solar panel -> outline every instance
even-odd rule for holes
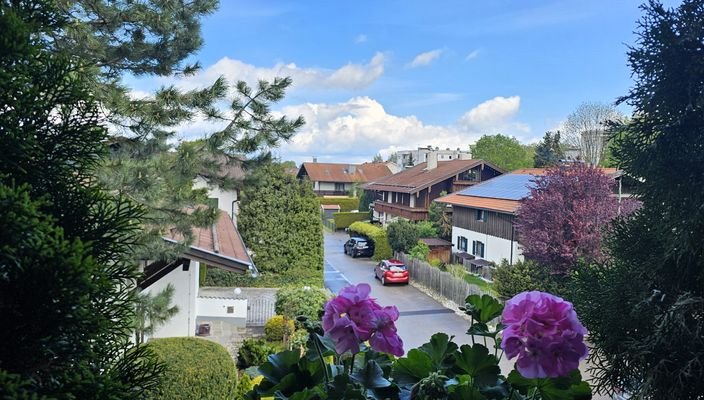
[[[494,198],[512,200],[520,200],[526,197],[530,194],[530,189],[535,176],[527,174],[506,174],[491,179],[471,187],[462,190],[457,193],[463,195]]]

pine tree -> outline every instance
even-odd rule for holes
[[[704,35],[704,0],[685,0],[678,8],[666,9],[658,2],[652,1],[643,6],[644,15],[639,24],[637,45],[629,50],[628,59],[636,81],[629,93],[621,100],[634,108],[634,119],[623,128],[614,151],[625,173],[638,179],[636,194],[643,204],[634,218],[619,225],[610,244],[614,262],[582,269],[579,274],[576,286],[577,307],[590,332],[590,341],[597,347],[591,356],[600,388],[622,387],[643,398],[664,399],[695,399],[704,396],[704,253],[704,118],[702,39]]]
[[[53,398],[145,398],[147,391],[155,387],[161,369],[142,347],[133,348],[129,341],[134,313],[133,284],[137,276],[136,267],[125,259],[135,244],[141,210],[127,199],[107,193],[93,178],[95,168],[105,152],[106,130],[99,124],[98,107],[92,96],[92,87],[78,60],[68,55],[47,50],[45,38],[65,26],[51,1],[35,1],[30,4],[3,1],[0,5],[0,109],[0,231],[0,322],[0,398],[14,398],[19,395],[17,381],[26,382],[20,390]]]
[[[547,131],[543,138],[538,144],[535,149],[534,162],[534,166],[538,168],[555,166],[558,165],[559,161],[564,158],[564,153],[560,141],[560,131],[554,132]]]

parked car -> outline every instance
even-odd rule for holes
[[[354,257],[364,256],[371,257],[374,252],[374,245],[372,241],[366,238],[362,237],[351,237],[344,245],[344,253]]]
[[[402,261],[394,259],[389,260],[383,260],[375,266],[375,278],[380,280],[381,284],[385,285],[388,283],[403,283],[408,284],[410,280],[410,275],[405,265]]]

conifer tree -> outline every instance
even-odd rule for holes
[[[704,65],[702,61],[702,41],[704,37],[704,0],[685,0],[677,8],[667,9],[655,0],[643,5],[644,14],[639,23],[637,44],[629,50],[628,57],[635,81],[629,93],[620,100],[634,107],[634,117],[621,131],[615,151],[624,172],[637,179],[636,195],[643,203],[632,219],[619,224],[609,246],[614,262],[582,269],[578,274],[575,294],[578,310],[590,332],[590,340],[596,348],[591,357],[601,389],[624,388],[640,398],[667,399],[695,399],[704,396],[704,236],[704,99]]]
[[[554,132],[547,131],[543,138],[538,144],[535,149],[534,162],[534,166],[538,168],[549,167],[556,166],[563,157],[564,159],[564,153],[561,146],[560,139],[560,131]]]

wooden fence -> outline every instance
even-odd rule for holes
[[[456,278],[448,272],[443,271],[424,262],[419,260],[412,259],[403,253],[399,253],[398,258],[405,263],[410,273],[411,280],[417,282],[439,295],[453,302],[458,306],[464,306],[466,297],[472,294],[485,295],[490,293],[481,289],[477,285],[472,285],[461,279]]]

